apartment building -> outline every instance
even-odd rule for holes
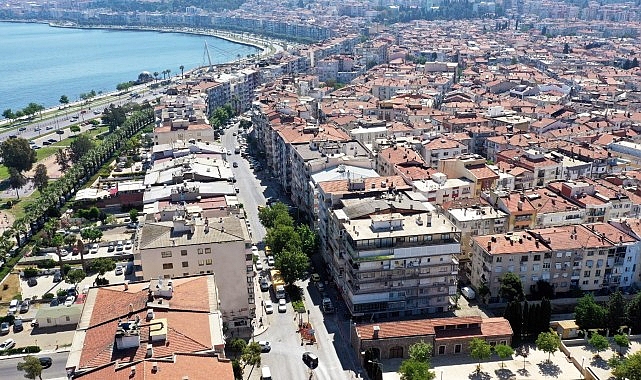
[[[465,199],[474,197],[475,191],[475,186],[473,182],[466,178],[448,178],[445,174],[436,172],[431,175],[431,179],[427,179],[412,181],[412,185],[415,191],[425,196],[426,200],[435,204],[441,204],[459,199]]]
[[[509,272],[517,274],[521,280],[526,294],[533,292],[540,280],[550,283],[556,292],[564,293],[574,288],[586,291],[594,291],[606,288],[610,290],[629,285],[635,276],[636,268],[632,263],[638,257],[637,240],[631,236],[605,223],[557,227],[474,237],[472,241],[472,283],[476,288],[484,284],[490,289],[491,300],[499,301],[500,277]],[[629,261],[627,273],[625,265],[629,257]],[[622,281],[623,277],[627,277],[626,282]]]
[[[500,210],[488,205],[477,204],[471,207],[452,207],[447,209],[444,213],[448,220],[461,231],[461,257],[469,260],[471,256],[471,238],[475,236],[497,234],[508,232],[508,214]]]
[[[373,315],[391,317],[416,315],[446,311],[449,305],[449,297],[456,293],[458,262],[455,257],[460,253],[460,231],[443,216],[429,211],[414,201],[405,201],[405,207],[398,200],[385,210],[373,204],[374,210],[369,205],[373,201],[363,200],[330,212],[331,223],[328,233],[339,238],[325,254],[331,256],[328,262],[330,270],[351,314],[355,316]]]
[[[251,238],[244,221],[235,216],[201,219],[194,215],[179,213],[170,221],[153,221],[144,223],[140,231],[133,263],[142,267],[142,271],[136,275],[142,279],[162,278],[169,279],[197,274],[214,274],[220,296],[219,306],[225,321],[229,322],[230,328],[238,330],[246,329],[255,311],[255,299],[253,283],[253,264],[251,250]],[[246,286],[238,286],[242,278]]]
[[[482,191],[486,191],[493,188],[495,183],[500,177],[486,164],[486,160],[482,157],[477,155],[463,155],[449,159],[443,159],[438,162],[438,171],[445,174],[450,178],[466,178],[474,184],[474,193],[471,197],[476,198],[480,197]]]

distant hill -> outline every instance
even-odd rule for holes
[[[246,0],[162,0],[158,1],[138,0],[99,0],[86,3],[86,7],[93,8],[112,9],[120,12],[135,11],[160,12],[166,13],[177,12],[184,12],[187,7],[193,6],[208,11],[219,11],[227,9],[238,9]]]

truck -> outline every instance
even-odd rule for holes
[[[270,273],[272,284],[273,289],[276,297],[278,299],[284,299],[285,297],[285,283],[279,270],[271,270]]]

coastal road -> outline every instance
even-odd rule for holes
[[[42,371],[42,380],[53,379],[66,378],[67,375],[65,367],[68,355],[68,352],[60,352],[62,353],[57,353],[34,355],[42,358],[43,356],[51,357],[53,363],[51,367]],[[17,370],[17,364],[24,360],[21,358],[12,358],[8,359],[0,359],[0,379],[22,379],[24,373]]]

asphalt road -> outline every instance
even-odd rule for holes
[[[52,367],[43,370],[42,375],[42,380],[61,378],[66,378],[66,371],[65,367],[68,355],[67,351],[62,353],[57,353],[37,355],[38,356],[46,356],[51,357],[53,362]],[[23,360],[22,358],[14,358],[10,359],[0,359],[0,379],[23,379],[23,372],[17,371],[17,364]]]

